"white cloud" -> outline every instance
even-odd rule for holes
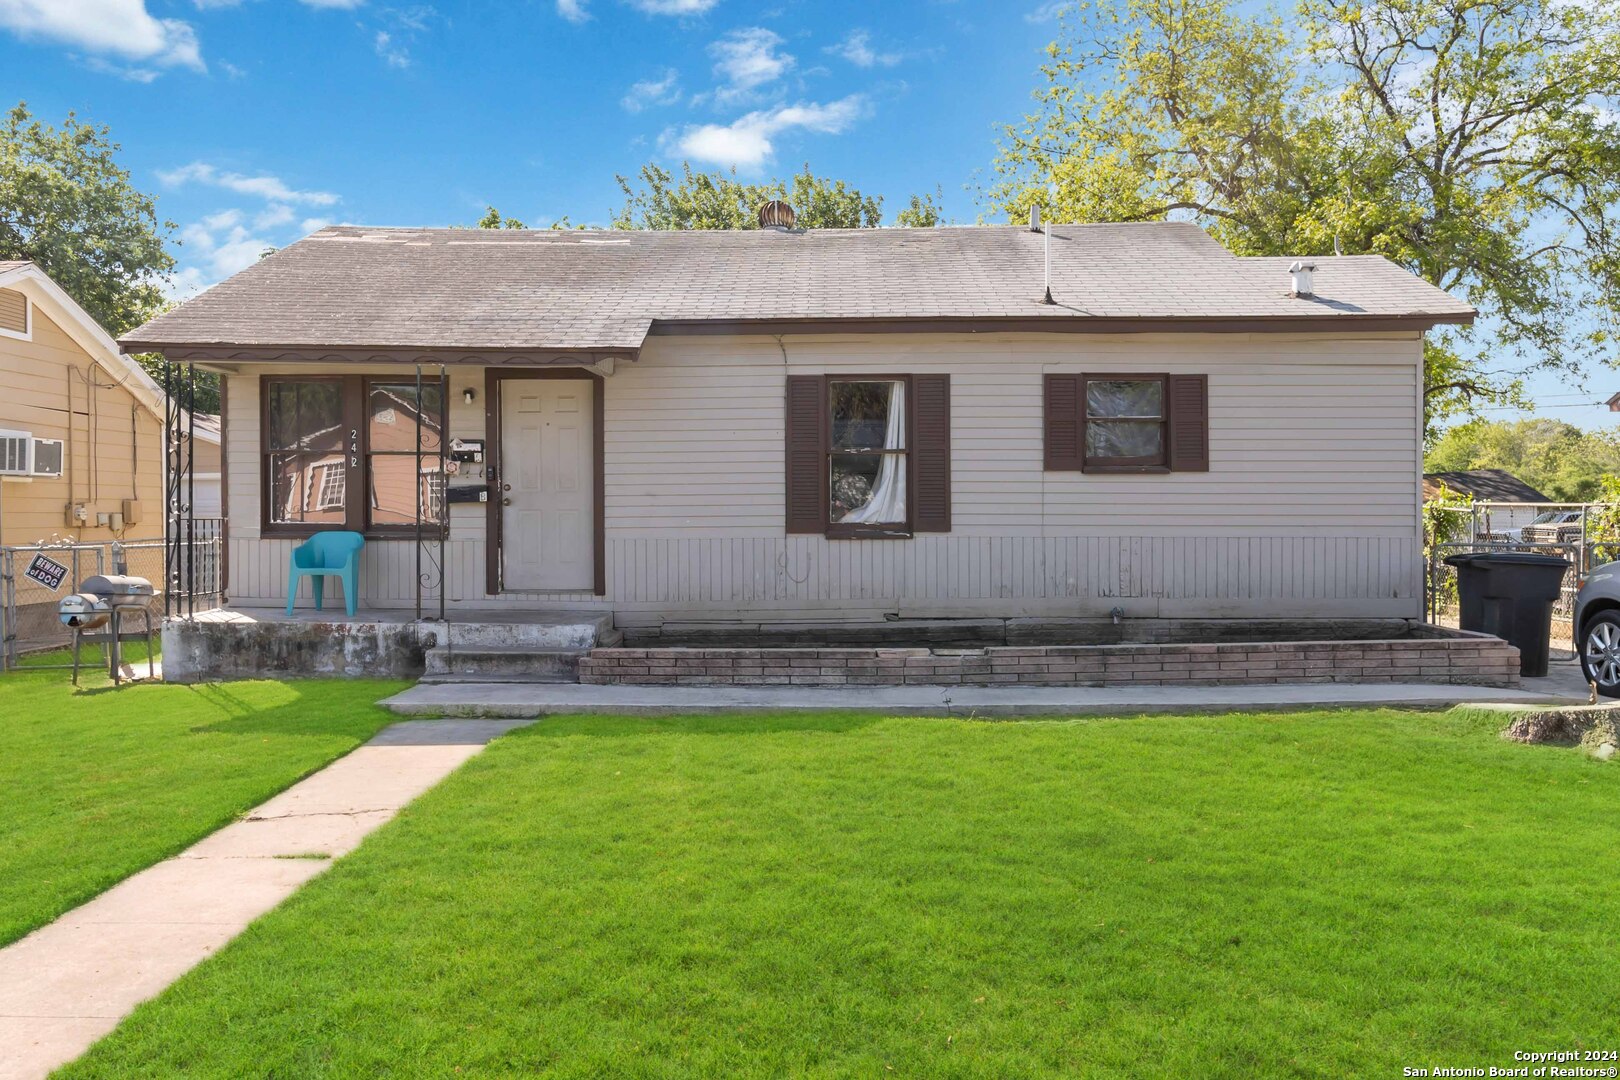
[[[404,45],[395,44],[392,35],[386,31],[378,31],[374,38],[374,48],[378,56],[384,60],[389,66],[397,68],[405,68],[410,66],[411,60],[407,49]]]
[[[703,14],[715,6],[720,0],[626,0],[630,5],[645,14],[679,16]],[[560,17],[572,23],[581,24],[593,18],[588,9],[588,0],[556,0],[556,11]]]
[[[311,217],[295,223],[296,215],[288,205],[276,203],[254,214],[235,208],[217,211],[181,228],[178,233],[179,247],[176,255],[181,264],[172,277],[168,292],[174,299],[184,299],[256,263],[268,249],[281,246],[332,224],[324,217]],[[297,229],[296,237],[289,225]]]
[[[627,112],[638,113],[649,106],[674,104],[680,100],[682,95],[678,83],[678,72],[672,68],[668,68],[660,79],[639,81],[633,84],[621,99],[621,105]]]
[[[890,67],[902,62],[903,54],[891,52],[878,52],[871,47],[869,32],[862,30],[853,30],[837,45],[827,47],[826,51],[839,56],[858,67],[869,68],[876,66]]]
[[[218,187],[241,194],[254,195],[274,202],[328,206],[339,202],[339,197],[331,192],[294,190],[277,177],[268,175],[252,176],[221,170],[210,164],[202,162],[195,162],[173,170],[159,172],[158,177],[165,185],[176,186],[190,182]]]
[[[85,65],[92,71],[113,76],[137,83],[148,84],[160,77],[161,72],[151,68],[113,63],[98,57],[89,57],[84,60]]]
[[[660,15],[691,15],[704,13],[715,7],[719,0],[631,0],[632,6],[645,13]]]
[[[293,208],[283,203],[274,203],[257,214],[254,219],[254,228],[261,230],[269,229],[286,224],[294,220],[296,216]]]
[[[319,9],[353,10],[363,6],[364,0],[300,0],[308,7]]]
[[[160,67],[184,67],[199,71],[206,70],[194,28],[183,20],[155,18],[146,8],[146,0],[0,0],[0,25],[24,38],[55,41],[98,54],[108,54]]]
[[[753,90],[779,79],[794,67],[794,56],[778,51],[783,39],[770,30],[756,27],[734,30],[710,45],[707,50],[715,60],[713,72],[727,83],[713,95],[717,103],[724,104],[746,99]]]
[[[195,267],[187,266],[177,269],[171,277],[164,290],[169,299],[176,301],[185,301],[213,284],[206,277],[201,270]]]
[[[866,106],[865,99],[857,94],[826,104],[809,103],[751,112],[726,125],[707,124],[688,127],[678,133],[667,132],[663,141],[669,147],[688,158],[704,162],[747,169],[758,167],[773,155],[775,137],[794,128],[828,135],[841,133],[864,114]]]
[[[416,5],[408,8],[389,9],[384,16],[397,27],[414,32],[426,31],[437,14],[433,7],[426,5]]]
[[[1042,4],[1024,15],[1025,21],[1034,24],[1053,21],[1068,13],[1073,7],[1073,0],[1055,0]]]
[[[218,212],[180,229],[181,250],[192,273],[185,277],[192,282],[215,281],[228,277],[255,263],[266,249],[272,246],[271,241],[249,230],[244,224],[244,216],[241,211],[233,209]]]

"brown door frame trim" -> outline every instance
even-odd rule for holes
[[[500,388],[502,381],[512,379],[588,380],[593,384],[594,595],[606,595],[605,554],[605,502],[604,423],[605,377],[583,368],[544,368],[504,369],[491,367],[486,369],[485,390],[486,471],[489,496],[486,513],[486,594],[493,596],[502,592],[501,567],[503,515],[501,497],[501,411]]]

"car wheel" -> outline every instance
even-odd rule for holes
[[[1583,628],[1580,654],[1583,671],[1590,682],[1596,682],[1599,694],[1608,697],[1620,697],[1620,612],[1604,611],[1592,617]]]

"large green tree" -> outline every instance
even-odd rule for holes
[[[108,128],[82,123],[71,112],[59,129],[34,120],[24,103],[16,105],[0,120],[0,259],[25,259],[37,263],[114,337],[142,323],[166,307],[162,286],[175,264],[164,245],[173,224],[158,218],[153,198],[137,190],[115,158],[120,146],[111,140]]]
[[[679,174],[652,163],[642,167],[634,178],[616,176],[626,200],[612,218],[613,227],[623,229],[676,230],[703,229],[758,229],[757,211],[762,204],[774,199],[786,200],[794,209],[796,225],[803,228],[869,228],[881,225],[883,196],[867,195],[842,181],[816,176],[807,165],[787,181],[773,179],[757,183],[744,182],[732,172],[695,172],[684,162]],[[928,227],[940,224],[941,214],[935,194],[914,195],[899,216],[899,224]]]
[[[1578,372],[1595,362],[1613,362],[1613,336],[1620,317],[1620,37],[1620,0],[1303,0],[1287,18],[1223,0],[1085,0],[1073,5],[1042,69],[1035,111],[1005,131],[989,203],[1019,221],[1037,201],[1058,221],[1193,219],[1239,254],[1379,253],[1478,306],[1483,316],[1476,329],[1430,334],[1426,386],[1431,421],[1514,395],[1519,375],[1539,367]]]
[[[520,230],[528,228],[524,222],[514,217],[505,217],[493,206],[487,206],[485,215],[476,223],[476,227],[484,229],[503,229]]]
[[[1571,424],[1548,417],[1516,421],[1473,421],[1453,426],[1438,438],[1424,459],[1427,472],[1492,468],[1504,469],[1555,500],[1585,501],[1599,496],[1603,478],[1620,476],[1620,443],[1611,431],[1585,431]]]

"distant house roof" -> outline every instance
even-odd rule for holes
[[[1230,329],[1395,329],[1471,321],[1475,310],[1377,255],[1318,259],[1313,298],[1290,297],[1287,258],[1238,258],[1192,223],[1162,222],[1051,227],[1053,304],[1043,304],[1043,236],[1024,227],[885,228],[856,230],[606,231],[433,229],[330,227],[287,247],[128,334],[121,343],[133,351],[227,346],[249,349],[634,350],[652,333],[849,330],[855,322],[873,329],[987,330]]]
[[[217,414],[196,413],[193,418],[192,430],[197,439],[218,445],[221,441],[221,417]],[[182,418],[181,425],[185,425],[186,421]]]
[[[1478,469],[1429,473],[1424,474],[1424,498],[1435,498],[1442,483],[1452,492],[1468,495],[1479,501],[1546,503],[1554,501],[1505,470],[1499,469]]]

